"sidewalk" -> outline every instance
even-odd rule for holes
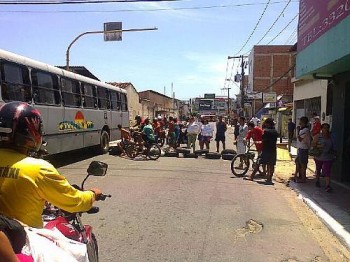
[[[296,183],[290,180],[289,186],[298,193],[299,197],[315,212],[329,229],[333,232],[346,247],[350,250],[350,187],[337,181],[332,181],[331,183],[333,190],[331,193],[325,192],[325,183],[324,178],[321,178],[321,187],[319,188],[315,186],[315,165],[311,156],[308,165],[308,179],[307,183]],[[294,162],[297,151],[296,148],[292,146],[291,151],[291,155]],[[282,151],[288,151],[286,148]]]

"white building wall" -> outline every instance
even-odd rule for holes
[[[322,113],[326,114],[327,98],[327,89],[328,81],[326,80],[303,80],[299,81],[294,82],[294,89],[293,100],[295,101],[304,100],[317,97],[321,97],[321,122],[324,122],[331,123],[331,116],[326,116],[324,120],[322,120]],[[302,115],[306,115],[305,112],[294,112],[294,116],[295,115],[297,119]]]

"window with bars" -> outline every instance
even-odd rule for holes
[[[84,83],[82,83],[83,99],[83,106],[86,108],[97,108],[97,102],[96,91],[96,87],[92,85]]]
[[[98,87],[97,89],[98,101],[98,107],[101,109],[109,109],[110,107],[109,98],[109,94],[108,89],[102,87]]]
[[[111,103],[111,109],[114,111],[120,111],[121,109],[121,97],[119,92],[112,90],[110,91]]]
[[[61,101],[60,97],[58,81],[58,77],[56,75],[44,72],[34,69],[31,72],[33,95],[34,102],[38,104],[55,105],[60,105]]]
[[[124,111],[128,111],[127,98],[126,94],[122,93],[120,94],[121,96],[121,110]]]
[[[62,78],[61,81],[61,85],[62,101],[64,106],[71,107],[80,107],[82,102],[80,89],[80,85],[78,81]]]
[[[29,71],[27,67],[19,65],[5,61],[1,61],[1,92],[2,98],[5,102],[12,101],[21,101],[25,102],[30,103],[32,102],[31,87],[29,75]]]

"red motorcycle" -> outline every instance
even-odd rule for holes
[[[86,244],[87,248],[88,256],[90,262],[98,262],[98,247],[96,238],[94,234],[90,225],[84,225],[81,218],[83,213],[91,214],[95,214],[99,212],[99,208],[94,206],[90,210],[86,212],[72,213],[67,212],[47,203],[43,211],[42,217],[45,224],[44,228],[48,229],[52,229],[56,228],[66,237],[73,240]],[[87,175],[83,181],[81,187],[74,185],[72,185],[76,188],[80,190],[84,190],[84,184],[89,176],[105,176],[108,166],[107,164],[99,161],[91,162],[87,171]],[[96,201],[104,201],[107,197],[111,197],[111,195],[106,195],[102,194]]]

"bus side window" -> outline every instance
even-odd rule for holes
[[[1,92],[2,98],[5,102],[12,101],[21,101],[30,103],[32,102],[31,87],[29,75],[29,71],[27,67],[13,63],[7,62],[1,62]]]
[[[124,111],[128,111],[127,99],[126,94],[122,93],[121,94],[121,110]]]
[[[35,103],[39,104],[56,105],[60,105],[60,97],[58,83],[58,77],[55,75],[48,73],[36,70],[37,69],[32,69],[31,74],[32,79],[33,95],[33,99]]]
[[[110,107],[109,98],[109,94],[107,89],[103,87],[97,87],[98,99],[98,107],[101,109],[109,109]]]
[[[71,107],[81,107],[81,101],[82,103],[80,89],[80,85],[78,81],[71,80],[69,79],[61,78],[61,85],[62,101],[64,106]]]
[[[110,90],[111,102],[111,109],[114,111],[120,111],[120,97],[119,92],[112,90]]]
[[[83,83],[82,82],[83,100],[83,107],[88,108],[97,108],[96,88],[95,86],[89,84]]]

